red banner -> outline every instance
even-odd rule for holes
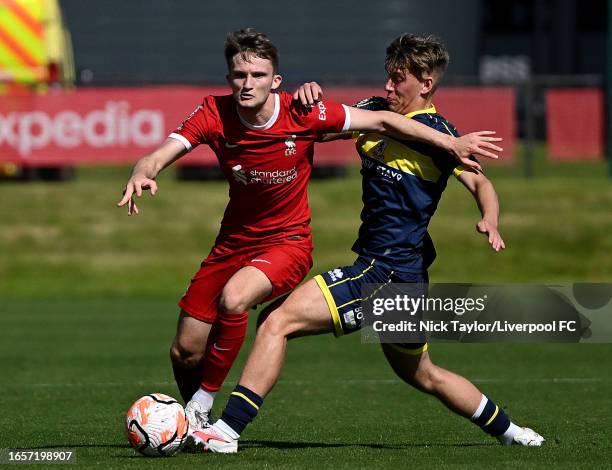
[[[44,95],[13,96],[3,97],[0,102],[0,159],[36,166],[45,165],[61,165],[77,163],[104,163],[131,162],[155,148],[201,101],[203,93],[226,93],[226,88],[209,88],[204,91],[199,87],[149,87],[140,89],[122,88],[103,88],[68,91],[53,91]]]
[[[547,129],[547,137],[549,157],[553,160],[594,160],[601,159],[604,154],[604,100],[602,90],[594,88],[578,89],[553,89],[548,91],[546,95]]]
[[[52,91],[47,94],[4,96],[0,99],[0,161],[39,166],[132,162],[153,149],[196,107],[206,94],[227,94],[227,87],[206,87],[168,86],[168,87],[80,89],[73,91]],[[504,139],[504,161],[510,161],[514,151],[515,128],[514,95],[511,88],[447,88],[439,91],[435,101],[438,111],[455,124],[462,133],[478,130],[496,130]],[[350,141],[317,144],[315,162],[319,165],[340,165],[356,161],[354,146]],[[359,87],[327,88],[325,97],[348,104],[373,95],[384,95],[384,89]],[[217,164],[214,154],[203,145],[180,161],[184,164]]]

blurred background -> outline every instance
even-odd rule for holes
[[[606,89],[608,25],[608,0],[515,0],[500,2],[482,0],[421,2],[394,0],[373,4],[371,13],[353,2],[312,0],[302,11],[271,0],[257,5],[241,1],[161,1],[1,0],[0,5],[0,80],[2,87],[0,161],[5,176],[69,178],[72,166],[87,163],[101,164],[132,161],[158,144],[204,94],[224,92],[225,65],[222,53],[224,38],[229,31],[249,26],[266,32],[279,48],[286,90],[292,90],[303,81],[318,80],[333,98],[348,103],[373,94],[383,94],[385,47],[402,32],[432,33],[441,37],[450,49],[451,64],[435,104],[463,132],[493,128],[505,139],[504,163],[530,178],[547,162],[576,161],[600,162],[599,169],[605,171],[606,135],[612,135],[606,122]],[[343,165],[353,162],[351,145],[333,144],[320,147],[317,160],[319,174],[341,174]],[[214,155],[202,150],[181,161],[182,177],[216,177]]]
[[[505,139],[502,160],[483,163],[499,194],[502,212],[500,229],[508,249],[496,255],[474,228],[480,213],[461,184],[451,182],[429,227],[439,255],[429,274],[433,282],[502,282],[537,283],[612,282],[612,168],[611,119],[610,0],[474,0],[309,1],[294,6],[288,2],[121,0],[0,0],[0,362],[3,403],[0,428],[12,431],[4,446],[78,445],[91,462],[103,461],[110,452],[123,459],[128,456],[120,426],[122,414],[136,397],[156,390],[176,395],[167,354],[176,323],[176,303],[213,242],[227,199],[227,183],[220,180],[214,155],[200,147],[160,175],[158,196],[140,200],[141,215],[131,218],[115,207],[135,161],[158,145],[208,93],[226,93],[223,45],[227,32],[250,26],[266,32],[278,47],[285,91],[305,81],[318,80],[328,97],[348,104],[372,95],[383,95],[385,47],[402,32],[433,33],[443,38],[452,56],[448,72],[434,99],[435,107],[464,133],[493,128]],[[397,410],[410,398],[385,393],[398,385],[379,353],[356,336],[336,341],[325,338],[308,339],[291,347],[284,379],[256,436],[279,440],[276,423],[283,423],[283,439],[318,440],[332,403],[334,429],[340,420],[359,430],[383,421],[382,440],[413,443],[412,429],[423,430],[422,445],[409,448],[412,462],[438,452],[470,467],[482,447],[452,448],[455,436],[483,439],[439,407],[413,393],[412,425],[401,429],[386,401],[397,400]],[[566,464],[596,464],[609,447],[610,345],[485,345],[436,345],[439,363],[474,378],[504,404],[528,393],[529,401],[514,409],[533,420],[553,444],[549,451],[522,457],[542,466],[556,459]],[[316,144],[316,179],[310,188],[315,248],[313,273],[350,263],[361,210],[359,162],[351,143]],[[347,454],[335,446],[303,450],[302,459],[324,457],[347,466]],[[311,394],[298,422],[287,419],[301,395]],[[444,414],[444,425],[429,434],[431,415]],[[281,464],[295,458],[282,448],[275,450]],[[378,454],[364,444],[354,458]],[[230,388],[237,377],[240,361],[227,380]],[[402,454],[386,453],[405,466]],[[361,439],[356,431],[345,440]],[[447,441],[446,451],[434,444]],[[559,419],[559,402],[565,415]]]

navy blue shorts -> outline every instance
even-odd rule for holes
[[[316,276],[315,280],[323,292],[331,314],[334,326],[334,332],[337,337],[360,330],[363,322],[362,293],[362,287],[366,284],[411,283],[427,284],[428,280],[427,272],[415,274],[402,272],[398,273],[387,265],[370,257],[359,256],[353,265],[336,268]],[[396,345],[406,349],[413,349],[419,353],[427,350],[427,343]]]

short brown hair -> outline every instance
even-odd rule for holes
[[[449,60],[449,55],[447,49],[438,37],[431,35],[424,36],[406,33],[398,37],[387,47],[386,54],[385,67],[388,73],[396,71],[408,70],[409,72],[420,80],[429,73],[435,77],[434,90],[448,66]]]
[[[248,28],[232,32],[226,37],[224,52],[229,71],[231,68],[233,57],[238,54],[246,61],[250,54],[263,59],[270,60],[276,73],[278,66],[278,52],[276,48],[269,38],[264,33],[258,32],[252,28]]]

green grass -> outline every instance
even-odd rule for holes
[[[609,371],[610,345],[433,345],[432,355],[440,364],[473,378],[487,394],[503,405],[518,422],[531,424],[549,439],[542,449],[501,448],[470,424],[446,411],[438,402],[411,389],[397,381],[375,345],[361,345],[358,335],[338,340],[327,337],[300,339],[290,345],[286,367],[279,385],[266,402],[259,417],[244,436],[243,450],[238,456],[183,455],[160,462],[138,457],[127,446],[122,427],[123,414],[135,398],[157,390],[177,396],[166,356],[175,321],[173,301],[126,300],[70,301],[2,301],[0,360],[3,373],[0,427],[3,431],[3,448],[76,447],[79,463],[107,467],[156,467],[206,465],[222,468],[233,466],[260,468],[266,466],[311,467],[314,462],[324,467],[403,467],[407,464],[441,467],[511,466],[520,461],[521,468],[550,466],[599,467],[612,451],[609,412],[612,402],[612,385]],[[225,403],[228,387],[220,395],[218,403]],[[227,383],[232,385],[237,377],[236,368]]]
[[[609,371],[611,344],[433,345],[432,356],[441,365],[469,376],[519,422],[532,425],[548,439],[542,449],[502,448],[435,401],[397,382],[376,345],[362,345],[358,336],[335,340],[330,337],[300,339],[292,343],[281,382],[266,401],[259,418],[245,434],[241,453],[235,456],[183,455],[157,461],[139,457],[127,446],[122,427],[123,415],[133,400],[146,393],[161,391],[176,396],[167,351],[175,329],[177,300],[214,238],[226,199],[225,183],[177,183],[170,174],[162,176],[158,196],[141,200],[141,216],[129,218],[115,206],[128,169],[83,169],[75,181],[65,184],[0,184],[0,402],[1,448],[76,447],[79,465],[106,468],[192,467],[205,464],[215,468],[407,467],[603,467],[612,453],[612,377]],[[433,281],[545,282],[612,281],[612,185],[595,166],[575,173],[563,166],[557,175],[530,180],[514,177],[514,170],[492,169],[502,204],[502,231],[509,249],[495,255],[473,228],[479,216],[469,195],[458,182],[451,182],[430,229],[439,251],[431,275]],[[316,271],[351,262],[354,256],[349,249],[356,232],[360,207],[358,177],[354,173],[347,180],[318,181],[311,184]],[[246,347],[217,401],[223,404],[245,358]]]
[[[89,298],[93,296],[134,296],[175,297],[182,292],[214,240],[227,198],[225,182],[203,183],[178,183],[170,173],[160,177],[160,191],[154,199],[146,196],[140,201],[141,215],[128,218],[123,209],[114,208],[128,173],[128,169],[86,169],[75,181],[64,184],[0,184],[0,298]],[[496,168],[498,175],[495,180],[502,206],[501,231],[509,246],[505,253],[497,255],[488,250],[484,238],[476,234],[474,228],[479,215],[473,201],[461,184],[451,181],[431,225],[431,232],[440,256],[430,272],[436,281],[595,281],[610,280],[612,261],[612,219],[609,215],[612,204],[612,183],[601,174],[589,178],[551,177],[529,180],[508,176]],[[360,201],[358,176],[353,172],[349,179],[317,181],[312,184],[310,194],[315,242],[315,271],[351,262],[354,256],[350,251],[359,223]]]

